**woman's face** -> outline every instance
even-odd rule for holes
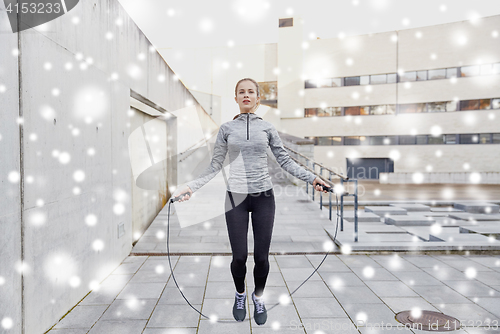
[[[237,90],[237,94],[235,100],[238,104],[240,108],[240,112],[244,113],[249,112],[252,110],[260,99],[260,97],[257,97],[257,91],[254,83],[250,81],[246,80],[239,83]]]

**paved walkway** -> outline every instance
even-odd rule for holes
[[[266,304],[268,308],[278,302],[282,303],[269,311],[267,324],[258,327],[253,320],[253,303],[247,300],[247,318],[242,322],[235,322],[231,313],[234,300],[234,286],[230,272],[230,251],[223,216],[210,217],[208,222],[180,228],[178,218],[171,221],[171,251],[178,254],[171,257],[175,277],[190,302],[206,316],[217,318],[218,322],[205,319],[187,304],[175,286],[165,252],[166,212],[162,212],[134,248],[133,253],[142,255],[130,256],[110,275],[55,325],[49,333],[60,334],[106,333],[132,334],[287,333],[325,334],[332,333],[375,333],[393,331],[401,333],[425,333],[417,330],[399,329],[394,314],[404,310],[427,310],[441,312],[460,319],[464,327],[454,333],[500,333],[500,256],[490,253],[450,255],[434,253],[424,254],[331,254],[311,279],[289,298],[290,294],[310,275],[323,258],[321,254],[311,254],[323,251],[323,244],[332,242],[324,230],[333,226],[327,215],[328,211],[320,211],[315,203],[310,202],[300,193],[290,196],[277,196],[278,211],[273,238],[270,272],[265,291]],[[253,291],[253,257],[248,256],[246,288],[249,294]],[[274,185],[287,186],[286,180],[274,180]],[[280,255],[284,252],[299,255]],[[201,253],[192,256],[186,253]],[[179,211],[172,217],[179,217]]]
[[[271,256],[271,267],[265,294],[268,307],[281,300],[285,303],[269,311],[267,324],[258,327],[249,317],[253,314],[253,303],[247,303],[248,316],[244,322],[238,323],[233,320],[231,312],[234,299],[234,287],[229,270],[230,256],[184,256],[172,258],[175,276],[188,299],[198,309],[208,316],[231,321],[215,323],[203,318],[185,303],[172,280],[167,259],[162,256],[130,256],[107,278],[102,282],[98,290],[93,291],[49,332],[55,334],[106,333],[132,334],[215,333],[308,333],[312,334],[331,333],[379,333],[372,327],[390,324],[396,328],[395,312],[415,309],[439,311],[457,318],[467,326],[456,333],[496,333],[500,331],[485,326],[497,324],[500,320],[500,256],[422,255],[329,255],[317,273],[287,301],[287,297],[314,269],[322,259],[322,255]],[[253,291],[252,261],[249,257],[247,275],[247,292]]]

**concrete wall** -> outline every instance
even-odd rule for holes
[[[0,206],[0,322],[11,320],[12,326],[9,330],[10,333],[20,333],[22,320],[22,277],[16,269],[20,265],[22,257],[21,241],[22,235],[20,222],[22,213],[20,177],[21,165],[19,150],[22,127],[17,122],[19,115],[19,91],[18,58],[12,54],[18,48],[18,41],[17,34],[9,33],[0,33],[0,113],[1,117],[0,128],[0,191],[1,195]],[[0,32],[9,31],[10,27],[5,10],[0,12]],[[4,3],[0,2],[0,9],[4,9]]]
[[[167,110],[176,110],[196,101],[186,88],[174,78],[174,74],[116,0],[90,0],[80,2],[72,11],[42,26],[12,34],[6,22],[5,12],[1,12],[2,31],[0,35],[1,83],[8,89],[0,94],[2,109],[2,121],[0,125],[2,162],[1,190],[5,197],[2,203],[0,242],[1,246],[0,275],[5,280],[0,286],[0,318],[9,317],[13,319],[15,333],[44,333],[91,290],[90,285],[101,282],[129,253],[132,247],[131,172],[127,143],[130,132],[129,110],[130,88]],[[21,292],[21,276],[13,269],[21,257],[21,251],[25,254],[24,289]],[[11,171],[21,173],[21,181],[11,183],[6,179]],[[20,112],[24,117],[20,149],[19,129],[16,121]],[[125,235],[118,239],[117,227],[121,223],[125,223]],[[18,60],[21,74],[20,100],[17,86]],[[20,46],[18,58],[11,54],[19,42]],[[112,33],[113,39],[106,39],[106,33]],[[20,183],[24,197],[21,203]],[[79,18],[78,24],[72,23],[74,18]],[[21,229],[25,233],[21,242]],[[22,318],[21,302],[24,306]]]

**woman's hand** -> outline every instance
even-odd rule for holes
[[[313,182],[313,188],[318,191],[322,191],[322,188],[318,185],[322,185],[326,188],[330,188],[331,187],[322,180],[318,177],[317,176]],[[323,190],[324,194],[325,193],[329,192],[327,190]]]
[[[174,193],[173,197],[176,197],[184,193],[190,193],[185,195],[178,201],[181,202],[186,201],[190,199],[190,198],[193,193],[191,189],[187,186],[181,190]]]

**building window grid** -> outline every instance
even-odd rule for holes
[[[306,137],[304,138],[314,140],[314,145],[319,146],[360,146],[364,145],[369,146],[377,146],[412,145],[476,145],[480,144],[484,145],[495,144],[500,144],[500,133],[475,133],[473,134],[446,134],[437,136],[429,135],[417,135],[413,136],[409,135],[383,136],[337,136],[315,137]],[[408,137],[414,137],[415,141],[410,141]],[[337,142],[337,144],[333,144],[333,140]]]
[[[342,107],[310,108],[304,108],[304,118],[316,116],[321,117],[330,117],[352,115],[352,116],[381,115],[385,115],[413,113],[448,112],[478,110],[493,110],[500,109],[500,98],[491,98],[487,99],[455,101],[444,101],[420,103],[413,104],[385,105],[358,106]],[[412,106],[421,111],[407,111]],[[386,110],[382,113],[374,112],[377,110],[383,109]],[[443,110],[438,110],[437,106],[442,106]],[[346,108],[349,108],[349,114],[346,114]],[[394,112],[388,112],[389,109],[394,110]],[[437,108],[431,108],[431,106],[435,107]],[[329,111],[322,111],[324,110],[331,110]],[[359,112],[355,113],[357,109]]]
[[[321,86],[324,87],[339,87],[338,83],[334,85],[333,80],[340,80],[342,86],[348,86],[372,84],[394,83],[420,81],[438,80],[449,79],[454,77],[458,78],[465,77],[500,74],[500,63],[490,63],[492,64],[476,65],[471,65],[458,67],[442,68],[426,70],[404,72],[402,76],[396,73],[386,73],[360,76],[336,78],[328,78],[328,80],[332,80],[332,83],[328,86]],[[319,88],[313,82],[313,80],[305,80],[305,88]],[[382,77],[385,76],[385,80],[381,80],[381,82],[374,82],[373,77]],[[393,83],[392,78],[396,78],[395,79]]]

